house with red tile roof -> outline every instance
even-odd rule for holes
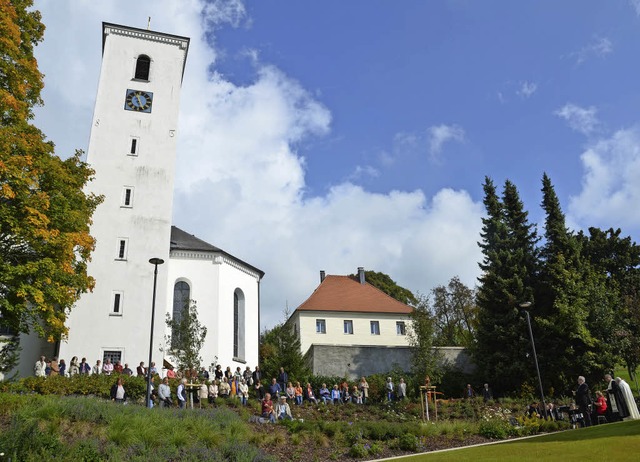
[[[308,359],[315,375],[335,375],[355,377],[380,372],[386,372],[396,365],[408,370],[410,363],[410,353],[408,337],[411,322],[410,318],[413,308],[396,300],[372,285],[366,282],[363,268],[358,268],[358,276],[325,275],[324,270],[320,272],[320,284],[309,297],[292,314],[287,322],[299,336],[302,352]]]

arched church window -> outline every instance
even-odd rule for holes
[[[149,56],[145,55],[140,55],[137,59],[136,64],[135,75],[135,79],[144,80],[149,80],[150,64],[151,60]]]
[[[234,314],[233,339],[234,343],[233,348],[233,357],[239,359],[244,359],[245,355],[245,298],[242,290],[236,289],[234,292]]]
[[[179,281],[174,286],[173,309],[172,318],[174,322],[174,326],[171,335],[172,344],[175,345],[179,344],[180,339],[176,329],[176,324],[181,321],[183,313],[189,308],[190,296],[190,287],[188,283],[184,281]]]

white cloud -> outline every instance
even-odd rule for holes
[[[532,96],[537,90],[537,84],[534,82],[523,81],[525,82],[521,82],[520,87],[516,92],[518,95],[524,99],[526,99]]]
[[[587,226],[610,227],[638,227],[640,223],[640,215],[636,211],[640,202],[640,125],[631,128],[619,130],[610,137],[591,144],[581,156],[582,163],[585,170],[580,194],[570,198],[569,211],[574,221],[582,223]]]
[[[399,284],[423,293],[457,275],[472,286],[478,274],[479,249],[477,245],[483,208],[463,191],[444,190],[427,199],[421,191],[376,194],[339,179],[323,196],[307,197],[305,158],[295,148],[311,137],[324,136],[330,131],[331,112],[302,84],[273,66],[259,62],[259,49],[247,54],[257,72],[250,84],[239,85],[214,72],[219,52],[215,43],[215,29],[226,23],[240,27],[251,22],[242,2],[154,1],[71,2],[38,0],[36,7],[42,10],[47,30],[44,44],[38,48],[39,65],[46,75],[45,106],[38,113],[37,123],[56,143],[60,154],[70,153],[72,148],[86,146],[94,101],[77,95],[95,95],[100,65],[101,20],[145,28],[148,11],[152,12],[152,29],[191,37],[181,99],[174,209],[174,224],[267,272],[261,285],[262,323],[269,326],[280,320],[286,302],[293,309],[313,291],[319,280],[318,271],[324,269],[330,274],[350,274],[359,266],[389,273]],[[439,125],[428,130],[430,152],[437,154],[448,141],[464,141],[464,130],[457,125]],[[415,149],[416,143],[424,147],[425,138],[399,133],[392,149]],[[374,175],[375,169],[363,165],[356,173]],[[131,18],[144,17],[144,24],[131,24]]]
[[[584,108],[571,103],[567,103],[561,108],[555,111],[554,114],[564,119],[572,129],[586,135],[590,135],[598,128],[600,123],[596,115],[597,111],[595,107]]]
[[[595,37],[591,42],[578,51],[570,54],[572,57],[576,59],[576,64],[580,65],[581,64],[591,57],[596,57],[601,58],[613,52],[613,44],[610,39],[603,37]]]
[[[629,2],[632,7],[636,13],[637,16],[640,16],[640,0],[629,0]]]
[[[442,125],[432,126],[427,129],[429,140],[429,152],[432,160],[438,160],[444,144],[450,141],[464,142],[465,138],[465,133],[462,127],[455,125],[450,125],[440,124]]]

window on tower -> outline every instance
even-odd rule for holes
[[[131,208],[133,205],[133,190],[134,188],[130,186],[125,186],[123,190],[122,202],[121,206],[124,207]]]
[[[138,155],[139,145],[139,138],[135,137],[131,137],[131,139],[129,151],[128,155],[132,156],[136,156]]]
[[[123,291],[114,291],[112,296],[111,305],[110,315],[115,316],[122,316],[123,300]]]
[[[233,356],[234,360],[244,361],[245,355],[245,297],[243,291],[238,287],[234,292],[234,306],[233,341]]]
[[[148,81],[149,79],[150,64],[151,60],[149,56],[145,55],[140,55],[137,59],[136,63],[135,76],[134,78],[137,80],[143,80]]]
[[[127,258],[127,249],[128,239],[126,238],[119,238],[118,241],[117,254],[116,259],[119,260],[126,260]]]

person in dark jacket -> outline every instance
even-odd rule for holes
[[[119,377],[117,381],[111,388],[110,394],[111,400],[120,403],[124,403],[127,398],[126,392],[123,386],[122,378]]]
[[[578,379],[578,387],[575,393],[575,398],[577,407],[578,406],[580,413],[582,413],[584,421],[584,426],[587,427],[591,426],[591,410],[592,400],[589,388],[583,376],[579,376]]]

